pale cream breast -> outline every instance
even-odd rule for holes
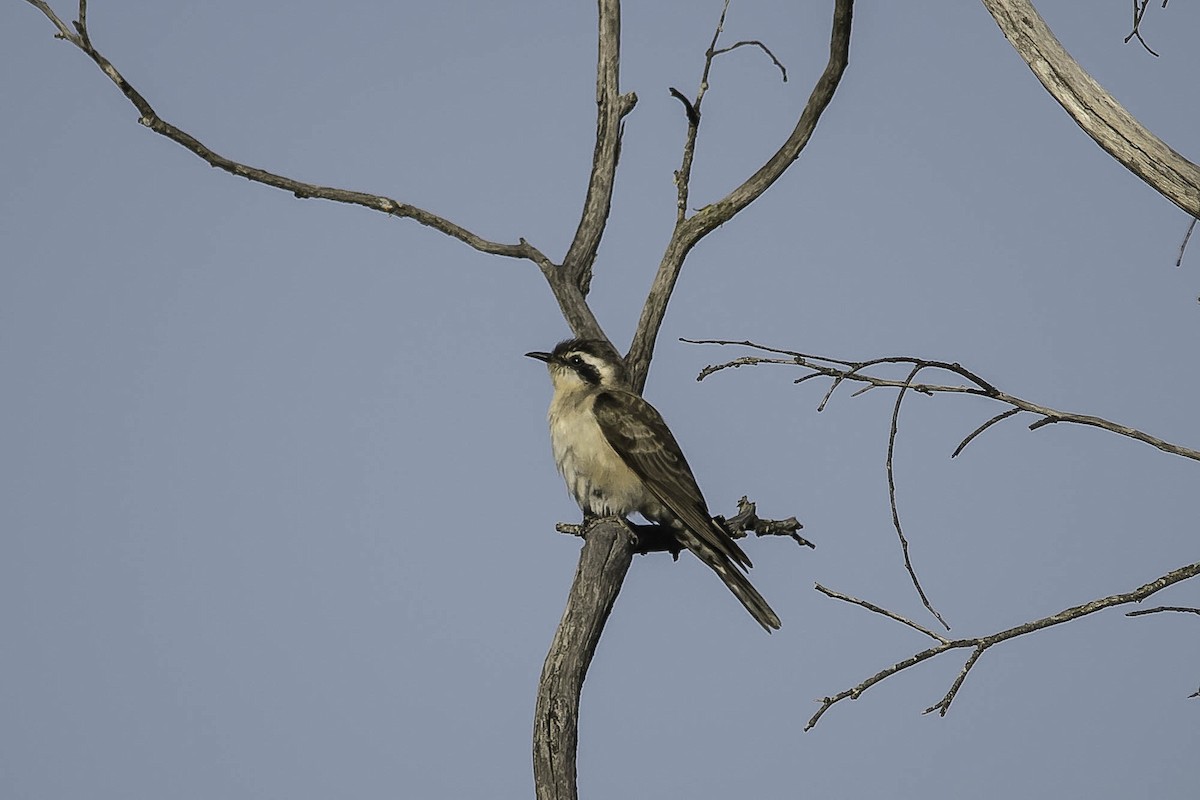
[[[649,495],[643,483],[608,443],[594,417],[591,409],[596,393],[582,388],[572,391],[570,387],[564,387],[555,393],[548,416],[553,453],[556,464],[566,483],[569,491],[583,510],[601,516],[614,514],[624,516],[639,510]]]

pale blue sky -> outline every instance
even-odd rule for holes
[[[0,796],[14,800],[97,798],[531,798],[530,734],[535,684],[574,569],[579,544],[552,529],[579,516],[553,469],[544,423],[548,379],[522,352],[549,347],[567,332],[536,267],[481,255],[416,224],[286,194],[224,175],[137,124],[135,109],[31,5],[9,0],[0,13],[0,243],[0,448]],[[891,396],[842,394],[816,414],[825,387],[781,371],[739,370],[695,384],[698,369],[734,353],[677,343],[677,336],[744,338],[851,358],[902,353],[960,361],[1009,391],[1052,406],[1104,416],[1195,447],[1200,250],[1173,266],[1187,218],[1095,147],[1042,90],[978,3],[861,3],[844,83],[799,163],[758,202],[695,249],[671,305],[646,394],[671,422],[716,512],[749,493],[766,516],[799,515],[816,552],[780,540],[749,542],[754,582],[783,618],[783,631],[767,637],[694,558],[638,557],[612,616],[584,692],[579,784],[585,798],[1189,797],[1195,788],[1200,641],[1194,617],[1125,618],[1119,610],[992,649],[972,672],[946,719],[919,714],[945,692],[964,659],[954,654],[894,678],[801,732],[817,701],[926,646],[918,634],[816,594],[815,581],[926,620],[903,572],[887,506],[884,460]],[[559,259],[575,228],[590,160],[594,122],[594,3],[569,3],[173,3],[92,3],[92,39],[165,116],[226,156],[314,182],[376,192],[425,207],[498,241],[524,237]],[[897,456],[901,508],[924,585],[960,636],[983,634],[1142,583],[1196,558],[1196,464],[1092,430],[1001,424],[950,462],[957,441],[998,409],[969,398],[915,398],[905,411]],[[626,345],[669,230],[684,120],[668,86],[693,94],[720,1],[626,4],[622,84],[642,99],[628,120],[612,220],[598,260],[592,306],[615,340]],[[764,39],[789,68],[788,84],[761,54],[743,48],[718,62],[705,104],[692,197],[697,206],[718,197],[762,162],[786,135],[826,57],[830,3],[733,2],[727,40]],[[1065,46],[1155,132],[1195,160],[1200,9],[1186,3],[1151,9],[1144,30],[1161,59],[1126,44],[1128,2],[1079,3],[1038,3]],[[1198,606],[1200,588],[1184,584],[1156,599]]]

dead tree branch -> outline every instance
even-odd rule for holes
[[[950,455],[956,458],[968,444],[993,425],[1022,412],[1033,413],[1039,417],[1028,427],[1032,430],[1054,423],[1063,422],[1092,426],[1153,445],[1160,450],[1200,461],[1200,451],[1168,442],[1133,428],[1093,416],[1061,411],[1027,401],[1002,391],[975,373],[955,363],[904,356],[878,358],[862,361],[850,361],[760,345],[749,341],[682,339],[687,343],[745,346],[771,353],[771,357],[747,356],[719,364],[706,366],[697,376],[698,381],[724,369],[765,364],[799,367],[809,372],[793,382],[798,384],[816,377],[832,378],[830,387],[818,405],[818,411],[823,410],[835,390],[847,381],[864,385],[856,394],[876,387],[897,389],[889,429],[886,463],[888,493],[893,526],[900,542],[905,568],[918,595],[926,608],[949,631],[949,626],[927,597],[914,568],[898,508],[894,461],[900,409],[909,391],[931,396],[938,393],[968,394],[986,397],[1012,407],[990,418],[966,436]],[[926,369],[944,370],[966,380],[970,385],[940,385],[915,382],[919,374]],[[899,364],[909,366],[911,370],[903,380],[878,376],[868,371],[873,367]]]
[[[1200,608],[1173,606],[1163,606],[1150,609],[1128,612],[1125,616],[1134,617],[1165,612],[1173,612],[1197,614],[1200,615]]]
[[[1108,596],[1065,609],[1055,614],[988,635],[974,638],[947,640],[873,604],[817,586],[818,590],[830,597],[857,605],[907,625],[937,640],[938,644],[898,661],[851,688],[822,699],[821,706],[804,727],[810,731],[832,706],[845,699],[857,699],[870,688],[897,673],[954,649],[971,649],[971,654],[947,692],[938,702],[926,709],[924,713],[938,712],[941,717],[945,715],[968,674],[986,650],[998,644],[1030,633],[1077,619],[1115,606],[1142,601],[1165,588],[1200,574],[1200,561],[1176,569],[1131,591]]]
[[[783,358],[744,357],[720,364],[706,366],[697,377],[698,381],[724,369],[763,364],[793,366],[809,370],[809,374],[793,381],[799,383],[820,376],[834,378],[833,386],[817,410],[823,408],[834,388],[846,381],[864,384],[864,389],[885,388],[907,389],[928,396],[940,393],[973,395],[988,398],[1012,407],[1009,411],[990,419],[966,437],[954,451],[955,457],[985,429],[1002,420],[1021,412],[1031,413],[1039,418],[1028,426],[1032,431],[1053,423],[1071,423],[1097,428],[1145,443],[1165,452],[1200,462],[1200,450],[1173,443],[1131,427],[1095,416],[1059,410],[1032,402],[1002,391],[960,364],[907,356],[886,357],[856,362],[764,346],[748,341],[682,339],[693,344],[739,345],[787,356]],[[918,383],[877,376],[863,370],[885,364],[902,364],[923,369],[940,369],[960,377],[972,385],[949,385]]]
[[[634,554],[634,540],[622,520],[606,518],[599,521],[584,534],[585,541],[564,612],[551,644],[539,682],[534,718],[533,756],[537,800],[577,800],[576,757],[578,742],[579,699],[587,671]]]
[[[1176,268],[1181,267],[1184,256],[1190,239],[1198,221],[1200,221],[1199,217],[1193,217],[1189,224],[1181,243],[1176,263],[1175,264]]]
[[[766,44],[758,40],[743,40],[737,42],[730,46],[713,51],[713,55],[719,55],[727,53],[744,46],[758,47],[769,57],[776,67],[780,70],[783,82],[787,82],[787,69]]]
[[[595,260],[609,215],[620,149],[622,130],[621,120],[636,106],[637,96],[633,93],[621,95],[619,81],[621,29],[619,0],[600,0],[596,98],[598,108],[596,137],[592,167],[581,220],[563,262],[563,269],[584,297],[589,293]]]
[[[1029,0],[981,0],[1008,40],[1044,87],[1075,121],[1100,147],[1153,188],[1192,217],[1200,217],[1200,167],[1185,158],[1152,133],[1127,111],[1076,62],[1057,39]]]
[[[1132,0],[1133,4],[1132,6],[1133,20],[1131,32],[1124,39],[1124,43],[1128,44],[1135,37],[1146,51],[1155,57],[1159,57],[1159,54],[1152,49],[1141,35],[1140,26],[1145,13],[1151,0]],[[1163,0],[1162,7],[1165,8],[1167,4],[1167,0]]]
[[[894,463],[895,444],[898,432],[898,418],[905,393],[910,387],[912,381],[922,368],[915,364],[896,396],[890,424],[886,462],[886,469],[889,499],[893,525],[901,545],[905,568],[916,591],[926,609],[949,631],[950,626],[929,600],[918,578],[911,560],[909,544],[902,527],[898,510]]]
[[[677,184],[681,184],[677,201],[677,223],[663,255],[643,308],[635,335],[626,359],[634,385],[639,391],[644,385],[655,343],[666,312],[667,305],[687,255],[701,239],[729,220],[759,197],[781,176],[803,151],[823,113],[832,99],[848,64],[854,0],[835,0],[831,30],[829,58],[824,71],[814,86],[792,132],[776,152],[752,175],[722,199],[701,209],[690,217],[686,217],[687,195],[696,132],[690,122],[684,149],[684,162],[677,176]],[[706,67],[701,86],[706,86],[711,55],[706,55]],[[722,29],[720,24],[709,51],[713,49]]]
[[[714,518],[735,540],[748,537],[752,532],[756,537],[771,536],[788,536],[801,546],[815,549],[814,544],[797,532],[804,527],[794,516],[783,520],[761,519],[757,514],[756,505],[744,496],[738,502],[739,512],[730,518],[718,516]],[[669,552],[677,559],[683,548],[671,527],[655,524],[635,524],[626,522],[635,539],[635,553],[642,554],[657,552]],[[588,530],[588,524],[558,523],[555,528],[558,532],[570,535],[584,537]]]
[[[233,160],[210,149],[196,137],[165,120],[91,40],[87,20],[87,0],[79,0],[76,20],[68,26],[45,0],[25,0],[55,25],[56,35],[87,55],[138,111],[140,124],[181,146],[211,166],[248,180],[287,191],[299,198],[315,198],[365,207],[394,217],[414,220],[483,253],[531,261],[541,269],[570,328],[579,336],[608,339],[586,302],[595,261],[609,214],[621,146],[622,120],[636,105],[636,95],[619,92],[620,0],[598,0],[597,121],[593,162],[579,225],[561,265],[523,238],[511,244],[489,240],[444,217],[386,196],[309,183]],[[583,552],[562,620],[546,658],[535,712],[533,756],[537,797],[564,800],[577,797],[575,762],[580,691],[586,672],[638,543],[625,525],[602,520],[586,532]],[[644,308],[631,352],[630,373],[636,389],[643,387],[657,334],[684,258],[702,237],[727,221],[766,190],[798,156],[837,87],[848,60],[852,0],[836,0],[829,65],[817,83],[791,135],[765,165],[719,203],[679,220]],[[802,545],[813,546],[797,533],[800,526],[795,520],[761,520],[749,503],[728,524],[741,534],[787,535]],[[699,119],[699,100],[690,109],[692,152]],[[707,52],[703,93],[721,26]],[[690,177],[690,155],[685,174]]]
[[[590,538],[581,557],[580,570],[568,598],[566,611],[547,658],[535,714],[534,767],[539,800],[576,798],[575,751],[577,743],[577,710],[582,681],[613,601],[620,589],[628,565],[618,570],[585,572],[584,562],[589,558]],[[626,362],[631,384],[638,392],[644,387],[656,339],[684,259],[702,237],[729,219],[765,191],[798,156],[837,87],[847,63],[853,0],[835,0],[830,60],[791,136],[770,161],[713,210],[711,206],[689,218],[681,210],[642,312]],[[686,210],[687,192],[703,96],[716,43],[722,31],[728,4],[727,0],[708,51],[700,90],[694,103],[677,93],[688,111],[689,131],[685,145],[684,164],[677,176],[681,208]],[[618,53],[617,43],[604,44],[607,37],[620,37],[618,0],[600,0],[600,52]],[[596,253],[579,244],[586,265],[570,285],[585,295],[590,279],[590,261]],[[615,93],[615,66],[610,76],[604,55],[598,60],[598,98],[607,86]],[[572,667],[570,680],[556,679],[550,665],[561,663],[583,665]],[[555,737],[553,746],[537,739],[542,734]],[[612,187],[604,198],[605,217]],[[598,139],[606,128],[598,122]],[[588,635],[573,634],[577,628],[587,631]],[[602,148],[598,141],[596,151],[598,160]],[[581,240],[578,234],[571,252]]]
[[[57,29],[56,37],[72,44],[92,60],[138,111],[140,124],[180,145],[213,167],[254,182],[286,191],[301,199],[314,198],[363,207],[402,219],[411,219],[459,241],[482,253],[528,260],[537,265],[548,282],[567,322],[578,335],[606,339],[598,322],[587,305],[579,276],[589,269],[604,228],[604,219],[597,219],[596,209],[602,207],[606,217],[611,188],[611,170],[615,170],[619,133],[611,133],[611,121],[599,125],[607,136],[603,148],[598,141],[597,151],[605,154],[594,169],[583,218],[573,246],[575,271],[570,274],[522,237],[515,244],[490,241],[443,217],[416,206],[381,195],[308,183],[232,160],[210,149],[197,138],[160,117],[150,103],[92,43],[87,24],[87,0],[78,0],[78,18],[68,26],[44,0],[26,0],[45,15]],[[607,121],[612,117],[611,107],[615,107],[619,117],[632,109],[634,100],[625,98],[607,106],[600,115]],[[606,184],[598,172],[608,175]]]

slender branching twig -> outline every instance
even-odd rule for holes
[[[1125,616],[1134,617],[1165,612],[1175,612],[1196,614],[1200,615],[1200,608],[1175,606],[1164,606],[1148,609],[1129,612]]]
[[[680,275],[684,259],[700,240],[730,220],[764,193],[800,156],[837,89],[848,63],[853,16],[854,0],[834,0],[828,58],[825,69],[815,83],[791,133],[762,166],[724,197],[687,216],[690,178],[694,155],[696,131],[700,118],[700,96],[693,102],[695,125],[689,119],[689,129],[685,138],[683,162],[677,174],[676,224],[666,247],[645,302],[634,337],[626,358],[632,384],[637,391],[643,387],[656,340],[665,315],[666,304]],[[706,57],[700,88],[706,91],[709,70],[725,18],[726,3]]]
[[[809,372],[793,382],[800,383],[821,376],[832,378],[837,386],[845,381],[861,383],[871,388],[896,388],[931,396],[935,394],[965,394],[983,397],[1011,406],[1010,410],[993,418],[968,435],[952,455],[957,455],[984,430],[1002,420],[1023,412],[1038,417],[1028,427],[1033,430],[1056,423],[1072,423],[1100,429],[1150,445],[1162,451],[1200,462],[1200,450],[1173,443],[1132,427],[1096,416],[1060,410],[1032,402],[1000,390],[973,372],[956,363],[906,356],[887,357],[858,362],[765,346],[746,340],[704,340],[680,339],[693,344],[737,345],[790,357],[786,358],[744,357],[720,364],[706,366],[697,377],[698,381],[724,369],[763,364],[799,367]],[[883,364],[903,364],[923,370],[932,368],[951,373],[967,381],[969,385],[917,383],[878,376],[864,370]]]
[[[895,445],[898,431],[899,414],[905,393],[911,386],[913,380],[924,367],[915,364],[898,393],[894,404],[889,431],[886,464],[888,491],[893,526],[900,541],[905,568],[916,591],[926,609],[949,631],[950,627],[941,614],[934,608],[918,578],[910,556],[909,543],[901,524],[897,501],[894,462]]]
[[[925,709],[924,713],[936,712],[941,716],[945,716],[969,672],[987,649],[1006,641],[1086,616],[1111,607],[1141,601],[1169,586],[1200,575],[1200,562],[1177,568],[1131,591],[1100,598],[1065,609],[1055,614],[1025,623],[986,636],[948,640],[876,605],[818,586],[818,590],[830,597],[857,605],[907,625],[936,640],[937,644],[894,663],[854,686],[822,699],[820,707],[805,726],[805,730],[811,730],[832,706],[846,699],[856,699],[872,687],[895,674],[954,649],[968,649],[972,651],[946,694],[936,703]]]
[[[363,207],[398,218],[410,219],[457,240],[482,253],[527,260],[537,265],[550,285],[567,322],[578,335],[607,339],[585,300],[586,288],[611,196],[611,172],[615,172],[620,118],[631,110],[636,97],[612,97],[614,91],[603,90],[607,104],[602,110],[597,134],[605,139],[597,144],[597,160],[588,189],[584,215],[565,262],[571,269],[559,266],[523,237],[514,244],[488,240],[440,215],[384,195],[313,184],[245,164],[216,153],[191,134],[163,119],[150,103],[92,43],[87,22],[87,0],[79,0],[76,20],[68,26],[45,0],[25,0],[44,14],[57,29],[56,37],[68,42],[90,58],[139,112],[138,123],[187,149],[211,166],[245,179],[286,191],[301,199],[314,198]],[[615,81],[615,68],[601,76],[604,81]],[[604,0],[615,5],[617,0]]]
[[[1151,0],[1132,0],[1133,25],[1131,31],[1124,39],[1124,43],[1128,44],[1135,37],[1146,51],[1156,57],[1160,55],[1150,47],[1141,35],[1140,27],[1143,17]],[[1167,0],[1163,0],[1162,7],[1165,8],[1167,4]]]
[[[748,46],[758,47],[766,54],[780,71],[782,76],[782,82],[787,82],[787,69],[766,44],[758,40],[743,40],[737,42],[732,45],[712,51],[713,56],[728,53],[741,47]]]
[[[886,472],[892,523],[900,543],[906,571],[923,604],[948,631],[950,627],[928,599],[911,560],[909,542],[904,530],[898,508],[894,460],[900,410],[907,393],[913,391],[929,396],[939,393],[971,394],[989,398],[1011,406],[1008,410],[994,416],[979,426],[964,438],[950,456],[955,458],[980,434],[997,423],[1023,412],[1037,414],[1038,418],[1028,426],[1032,430],[1058,422],[1076,423],[1099,428],[1150,444],[1164,451],[1200,461],[1200,451],[1174,444],[1129,427],[1093,416],[1061,411],[1033,403],[1003,392],[980,376],[956,363],[904,356],[878,358],[862,361],[853,361],[802,353],[745,341],[682,339],[695,344],[740,345],[771,353],[771,357],[745,356],[724,363],[705,366],[696,379],[701,380],[724,369],[763,364],[799,367],[809,372],[794,381],[800,383],[816,377],[831,377],[831,384],[819,403],[817,411],[823,410],[837,388],[847,382],[860,383],[866,389],[881,387],[898,389],[892,412],[887,443]],[[968,384],[958,386],[916,383],[917,376],[926,369],[936,369],[948,372],[966,380]],[[877,376],[869,371],[873,366],[905,364],[911,369],[903,380]]]

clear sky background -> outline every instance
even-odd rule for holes
[[[0,795],[9,800],[97,798],[531,798],[530,733],[536,682],[574,570],[579,544],[552,527],[579,517],[551,463],[544,416],[551,389],[542,366],[521,357],[568,334],[541,276],[532,264],[487,257],[414,223],[290,195],[228,176],[140,126],[128,101],[28,3],[0,5],[0,642]],[[884,459],[892,394],[840,394],[818,415],[823,386],[780,368],[727,372],[696,384],[699,368],[739,353],[678,343],[678,336],[742,338],[854,359],[899,353],[960,361],[1012,393],[1058,408],[1096,414],[1197,447],[1200,242],[1174,267],[1187,218],[1090,142],[1041,88],[978,3],[860,3],[847,75],[803,157],[766,195],[692,253],[667,318],[646,392],[672,425],[717,513],[747,493],[765,516],[800,516],[815,552],[781,539],[749,542],[754,581],[785,622],[768,637],[694,558],[637,557],[583,692],[579,787],[587,798],[1194,797],[1200,700],[1200,627],[1190,614],[1126,618],[1120,609],[991,649],[972,672],[947,717],[921,716],[957,675],[966,653],[948,655],[889,680],[802,732],[818,701],[927,646],[916,632],[813,592],[816,581],[928,622],[905,576],[887,505]],[[505,242],[523,237],[561,259],[581,210],[594,133],[594,3],[176,2],[93,2],[91,37],[164,116],[224,155],[308,181],[387,194]],[[1001,424],[950,462],[959,439],[1001,408],[971,398],[913,398],[903,415],[896,459],[901,509],[927,591],[961,636],[984,634],[1141,584],[1196,558],[1197,464],[1094,430]],[[612,218],[597,264],[592,306],[619,346],[627,344],[671,224],[684,117],[668,86],[693,95],[721,2],[626,3],[622,85],[642,98],[627,124]],[[696,206],[717,199],[759,165],[784,139],[826,58],[831,2],[733,2],[726,40],[763,39],[788,67],[790,81],[749,47],[719,59],[705,104],[692,195]],[[1128,44],[1129,2],[1038,4],[1067,49],[1150,128],[1181,152],[1197,158],[1200,7],[1152,4],[1143,29],[1161,59]],[[1200,605],[1195,583],[1159,594],[1161,604]]]

